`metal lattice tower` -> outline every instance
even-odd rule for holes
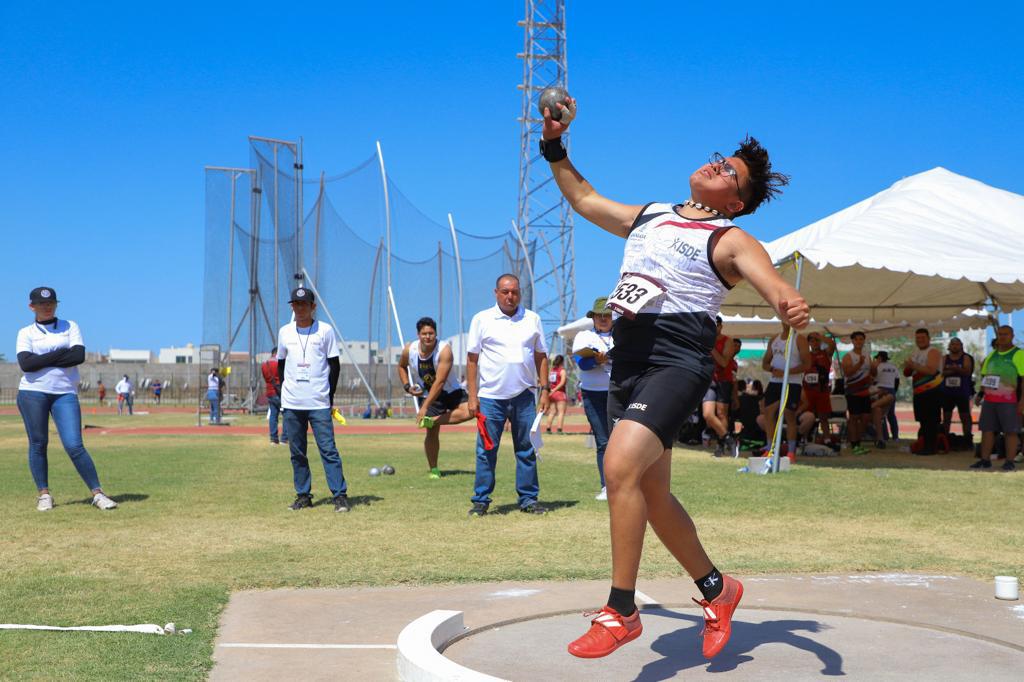
[[[538,109],[538,99],[543,89],[557,85],[569,90],[566,55],[565,0],[525,0],[525,19],[518,23],[524,28],[524,51],[517,56],[523,60],[523,83],[517,87],[522,91],[521,138],[517,223],[525,245],[533,244],[533,286],[525,289],[524,303],[540,315],[548,332],[553,335],[556,328],[576,318],[576,301],[574,256],[574,227],[571,207],[561,194],[552,176],[548,163],[539,154],[538,144],[541,138],[543,120]],[[523,266],[526,255],[517,249],[516,264]],[[529,281],[524,267],[519,267],[524,282]],[[568,135],[562,140],[568,145]]]

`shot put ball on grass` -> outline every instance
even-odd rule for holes
[[[381,472],[385,475],[395,475],[395,468],[390,465],[386,465],[382,467]]]
[[[372,477],[376,477],[381,475],[381,471],[378,467],[374,467],[369,470],[369,475]]]
[[[549,109],[551,118],[557,121],[561,119],[562,111],[557,105],[559,103],[565,103],[569,98],[569,93],[563,88],[555,86],[547,88],[542,92],[539,101],[539,107],[541,116],[543,117],[545,108]]]

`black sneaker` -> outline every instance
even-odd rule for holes
[[[336,512],[349,512],[351,508],[348,499],[346,495],[338,495],[333,498],[334,510]]]
[[[1015,464],[1011,459],[1007,458],[1004,462],[1001,468],[1002,472],[1012,472],[1016,470]]]
[[[289,507],[290,510],[299,510],[305,508],[313,508],[313,503],[311,495],[307,494],[298,494],[295,500]]]
[[[875,446],[878,449],[886,449],[886,443],[885,441],[880,439],[876,441]]]
[[[728,434],[725,436],[724,449],[725,456],[730,456],[738,459],[740,450],[739,444],[738,442],[733,434]]]
[[[547,513],[548,510],[535,501],[520,508],[520,512],[528,514],[541,515]]]
[[[991,469],[992,467],[991,461],[987,459],[978,459],[976,462],[969,466],[969,469],[980,470],[987,469]]]
[[[712,454],[713,457],[722,457],[724,453],[724,444],[722,440],[718,440],[714,450]]]
[[[485,503],[478,502],[473,504],[473,507],[468,511],[468,516],[473,517],[477,517],[486,515],[488,511],[489,505]]]

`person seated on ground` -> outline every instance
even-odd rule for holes
[[[947,354],[943,357],[942,368],[943,383],[941,388],[943,417],[941,432],[946,439],[951,444],[950,433],[954,408],[957,412],[961,423],[964,445],[970,448],[973,441],[973,423],[971,411],[971,397],[973,393],[973,382],[974,360],[972,356],[964,352],[962,340],[954,337],[949,341]]]
[[[868,425],[871,413],[870,388],[872,384],[874,368],[871,361],[869,351],[866,347],[866,334],[861,331],[855,331],[850,337],[853,349],[842,358],[842,366],[845,382],[848,415],[847,432],[852,454],[863,455],[871,450],[861,445],[861,440]]]
[[[807,334],[811,367],[804,375],[804,380],[802,393],[809,413],[817,420],[820,427],[820,433],[823,438],[830,433],[829,420],[832,415],[830,373],[833,357],[836,351],[836,345],[833,339],[817,331]]]
[[[365,410],[362,414],[362,419],[371,419],[373,415],[373,408],[372,403],[368,403]]]
[[[806,394],[802,394],[800,402],[796,410],[796,414],[798,441],[798,448],[800,443],[804,443],[811,442],[818,419],[810,403]]]
[[[741,425],[740,438],[745,444],[765,444],[766,436],[764,429],[762,411],[763,386],[759,380],[755,380],[746,384],[743,391],[738,391],[739,406],[737,410],[737,418]]]
[[[765,404],[763,413],[767,438],[767,448],[774,444],[777,417],[783,392],[783,382],[786,366],[786,345],[792,329],[783,322],[781,333],[775,336],[769,344],[762,359],[762,369],[772,372],[764,399]],[[806,336],[793,332],[794,336],[789,358],[788,390],[785,405],[782,406],[786,430],[786,441],[790,452],[795,452],[797,435],[796,414],[795,410],[799,403],[804,372],[810,368],[810,354]]]

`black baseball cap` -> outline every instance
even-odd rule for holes
[[[37,287],[30,292],[30,303],[34,304],[51,302],[54,303],[59,303],[57,295],[54,289],[50,287]]]
[[[308,302],[312,304],[315,303],[315,297],[312,291],[305,287],[299,287],[293,290],[289,302]]]

